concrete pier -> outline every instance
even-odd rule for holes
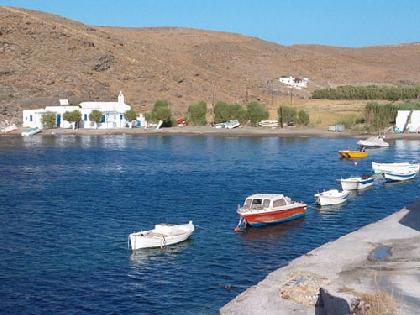
[[[372,296],[379,293],[389,297],[396,306],[399,314],[417,314],[420,307],[420,201],[375,223],[371,224],[324,245],[292,261],[286,266],[271,273],[261,282],[242,293],[220,310],[221,314],[330,314],[336,315],[349,314],[361,308],[372,307],[364,296]]]

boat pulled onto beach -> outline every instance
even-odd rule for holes
[[[175,224],[157,224],[154,229],[147,231],[143,231],[131,233],[128,238],[129,245],[133,251],[144,248],[149,248],[164,247],[175,244],[179,243],[186,240],[191,236],[195,229],[192,221],[187,224],[173,225]]]
[[[290,198],[282,194],[254,194],[247,197],[242,207],[238,206],[237,212],[240,217],[240,221],[236,230],[241,230],[248,225],[254,227],[262,226],[270,224],[275,224],[300,218],[304,216],[307,207],[306,203],[294,201]]]

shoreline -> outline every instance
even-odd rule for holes
[[[220,136],[263,137],[269,136],[286,137],[310,137],[341,138],[346,137],[363,138],[376,134],[361,133],[357,133],[349,131],[339,132],[333,132],[323,129],[315,128],[289,127],[284,129],[280,128],[246,127],[231,129],[219,129],[208,126],[200,127],[190,126],[184,127],[173,127],[158,129],[131,128],[113,129],[59,129],[61,128],[43,130],[42,132],[36,135],[54,136],[61,135],[72,135],[70,136],[81,135],[99,136],[106,135],[134,135],[138,136],[163,135],[177,135],[200,136],[207,136],[211,135]],[[411,139],[420,140],[420,133],[415,134],[387,134],[386,139],[394,140],[397,139]],[[2,134],[2,136],[20,136],[21,128],[6,134]]]
[[[420,289],[415,287],[420,275],[420,262],[418,258],[420,254],[420,199],[418,201],[380,220],[325,244],[293,260],[286,265],[269,274],[259,283],[247,289],[221,308],[220,314],[327,314],[344,315],[361,309],[371,302],[366,302],[366,296],[377,296],[383,294],[392,300],[391,307],[395,307],[403,314],[415,314],[420,306]],[[384,247],[386,251],[384,256],[378,254]]]

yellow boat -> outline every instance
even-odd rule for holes
[[[368,152],[364,151],[359,151],[341,150],[343,151],[339,151],[340,157],[343,158],[351,159],[354,158],[364,158],[368,157]]]

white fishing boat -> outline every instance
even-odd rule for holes
[[[417,171],[413,170],[402,170],[404,171],[400,171],[388,172],[384,173],[384,178],[385,176],[386,181],[391,182],[396,182],[410,180],[415,178],[417,174]]]
[[[365,176],[367,177],[358,177],[342,178],[338,180],[341,184],[342,189],[345,190],[362,190],[367,188],[373,185],[373,178],[371,177]]]
[[[169,224],[161,224],[155,225],[155,228],[153,230],[136,232],[129,235],[129,243],[132,250],[138,250],[136,249],[146,248],[163,247],[171,245],[187,240],[191,236],[194,231],[194,226],[191,220],[188,224],[175,225]]]
[[[241,125],[239,121],[237,120],[230,120],[225,122],[219,123],[214,125],[215,128],[221,129],[225,128],[226,129],[231,129],[239,127]]]
[[[407,162],[397,163],[382,163],[372,162],[372,168],[374,173],[379,174],[398,172],[413,171],[418,172],[420,167],[420,164],[415,164]]]
[[[335,205],[340,204],[345,202],[350,192],[345,190],[341,191],[341,192],[336,189],[333,189],[326,191],[314,195],[318,204],[322,206],[327,205]]]
[[[13,125],[9,125],[4,127],[5,128],[1,128],[1,132],[4,133],[8,133],[14,131],[18,129],[16,125],[14,123]]]
[[[35,135],[35,134],[40,132],[41,130],[39,128],[35,127],[36,128],[26,128],[21,132],[21,136],[30,136]]]
[[[258,125],[262,127],[269,127],[273,128],[278,127],[278,121],[276,120],[263,120],[259,122]]]
[[[383,137],[379,136],[368,137],[367,139],[358,141],[357,144],[362,147],[388,147],[389,145],[389,143],[385,142]]]

